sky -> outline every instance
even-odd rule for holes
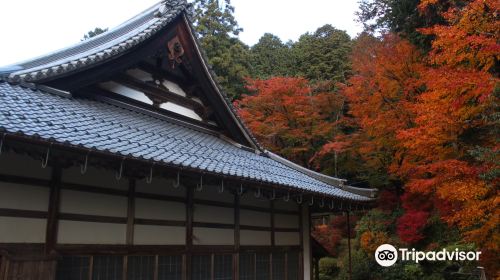
[[[42,55],[79,42],[88,31],[96,27],[109,28],[116,26],[158,2],[159,0],[43,0],[25,0],[19,1],[5,0],[0,9],[0,66],[8,65]],[[331,24],[338,29],[345,30],[353,37],[361,31],[362,27],[354,21],[358,0],[308,0],[304,1],[292,0],[232,0],[231,4],[235,7],[235,17],[239,24],[244,30],[240,35],[240,39],[250,46],[256,43],[263,34],[268,32],[278,36],[285,42],[289,40],[297,40],[302,33],[313,32],[319,27],[325,24]]]

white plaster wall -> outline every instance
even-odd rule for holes
[[[125,86],[121,84],[113,82],[103,82],[105,83],[101,83],[98,85],[102,88],[118,94],[141,102],[152,105],[153,103],[144,93]]]
[[[196,245],[234,245],[234,229],[221,229],[209,228],[193,227],[193,244]]]
[[[11,217],[0,217],[0,243],[45,243],[46,219],[25,218]]]
[[[126,225],[124,224],[99,223],[93,222],[69,221],[60,219],[58,229],[58,243],[61,244],[125,244],[126,236]]]
[[[50,179],[51,173],[51,167],[44,168],[41,167],[41,160],[37,160],[32,158],[28,156],[16,154],[12,152],[5,152],[5,148],[0,157],[0,174],[4,174],[20,176],[28,176],[34,178]]]
[[[186,233],[185,227],[159,226],[153,225],[134,225],[134,244],[137,245],[185,245]]]
[[[234,203],[234,195],[230,193],[225,188],[224,192],[220,193],[218,192],[220,187],[220,184],[219,186],[211,185],[204,185],[202,191],[194,191],[194,197],[195,199],[199,199],[224,202],[230,203]]]
[[[275,214],[275,227],[280,228],[291,228],[298,229],[299,227],[299,216],[297,215],[279,214]]]
[[[196,222],[222,223],[225,224],[234,224],[234,209],[232,208],[220,207],[204,205],[199,204],[195,204],[194,209],[193,220]]]
[[[300,245],[300,233],[298,232],[275,232],[275,244],[279,246],[285,246]]]
[[[161,104],[160,103],[160,108],[179,114],[193,119],[201,121],[203,119],[193,110],[171,102],[166,102]]]
[[[267,231],[242,230],[240,230],[240,245],[245,245],[252,246],[250,245],[260,246],[264,246],[271,245],[271,232]]]
[[[163,83],[164,86],[168,88],[168,90],[172,92],[181,96],[186,97],[187,95],[179,85],[171,81],[167,80],[166,79]]]
[[[168,179],[153,177],[151,184],[147,184],[145,179],[136,181],[136,192],[140,192],[144,193],[155,194],[170,196],[181,197],[185,197],[186,193],[186,188],[182,184],[178,188],[174,188],[173,185],[176,180],[172,179]]]
[[[127,198],[119,196],[94,193],[89,193],[63,189],[61,192],[61,201],[60,212],[65,213],[96,215],[104,216],[123,217],[127,217]]]
[[[135,204],[135,218],[154,219],[172,220],[181,221],[186,221],[186,207],[184,203],[165,201],[146,199],[137,198]]]
[[[50,192],[49,188],[36,186],[25,185],[0,182],[0,208],[15,209],[29,210],[42,211],[48,211],[49,192]]]
[[[240,224],[242,225],[259,226],[270,227],[271,225],[271,217],[270,213],[255,211],[250,210],[240,209]]]
[[[120,180],[116,180],[115,176],[117,171],[101,169],[94,168],[89,165],[85,174],[81,174],[80,166],[76,166],[63,170],[62,175],[62,181],[65,182],[81,184],[89,185],[97,187],[109,188],[114,189],[124,190],[128,190],[128,181],[124,177]],[[90,157],[92,156],[90,153]]]

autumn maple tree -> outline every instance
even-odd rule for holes
[[[340,105],[339,96],[326,92],[322,92],[320,88],[312,86],[305,78],[275,77],[267,80],[248,80],[248,89],[254,94],[245,96],[240,100],[235,102],[241,116],[257,138],[271,150],[305,166],[309,166],[310,160],[318,149],[322,146],[331,135],[333,131],[330,120],[335,117],[335,113]]]

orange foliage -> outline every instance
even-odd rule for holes
[[[388,171],[405,183],[405,196],[401,199],[406,213],[398,220],[398,229],[403,241],[411,243],[422,240],[427,219],[433,214],[439,214],[448,225],[460,229],[464,240],[474,243],[492,255],[499,253],[500,236],[499,229],[500,216],[499,179],[494,176],[483,176],[487,171],[498,170],[499,159],[481,160],[470,155],[476,150],[489,151],[498,155],[498,101],[499,94],[498,63],[500,56],[500,23],[499,18],[500,2],[492,0],[473,0],[469,1],[448,1],[447,5],[452,7],[442,15],[447,23],[420,30],[425,34],[435,35],[429,55],[421,54],[408,42],[393,35],[386,35],[380,40],[368,37],[360,38],[353,55],[353,69],[355,73],[343,91],[349,101],[350,113],[354,118],[359,129],[357,133],[350,136],[351,145],[342,149],[354,149],[361,154],[367,165],[377,170]],[[422,13],[443,1],[437,0],[422,0],[420,7]],[[489,271],[495,271],[499,267],[489,267]],[[370,240],[368,233],[361,240]]]
[[[318,149],[331,137],[334,127],[332,123],[336,113],[340,108],[342,102],[339,96],[332,93],[318,91],[302,78],[294,78],[277,77],[266,80],[249,80],[248,88],[254,94],[245,96],[235,103],[241,116],[257,138],[268,148],[302,165],[308,165],[311,159]]]
[[[366,231],[361,234],[360,239],[360,247],[370,256],[374,256],[374,254],[376,250],[380,245],[388,243],[389,238],[385,232],[378,232]]]

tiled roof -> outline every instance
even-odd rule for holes
[[[0,131],[8,133],[20,133],[25,136],[41,138],[70,146],[77,146],[150,161],[219,174],[225,176],[263,182],[328,196],[357,201],[371,201],[371,198],[346,191],[338,187],[329,185],[283,163],[266,156],[245,150],[213,133],[197,129],[132,109],[105,101],[87,98],[63,97],[37,89],[32,89],[0,81]]]
[[[56,51],[50,54],[37,58],[16,64],[15,67],[21,68],[10,73],[9,80],[16,82],[23,81],[30,82],[39,81],[73,71],[89,67],[92,65],[108,60],[148,39],[178,16],[185,10],[188,4],[185,0],[168,0],[159,3],[148,9],[117,27],[109,31],[70,47]]]

